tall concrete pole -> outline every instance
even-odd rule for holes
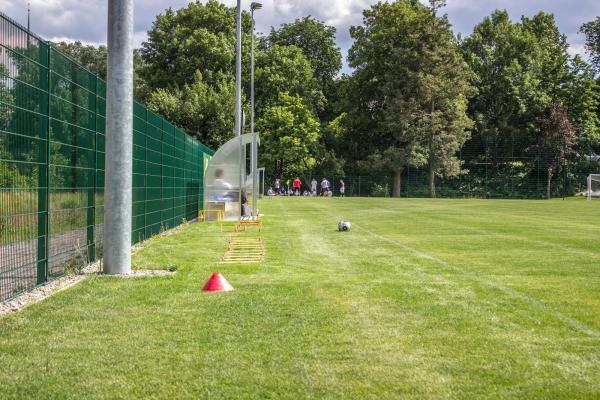
[[[31,9],[30,2],[28,2],[27,5],[27,50],[30,50],[30,36],[31,32],[30,27],[30,19]]]
[[[254,103],[255,99],[254,94],[254,71],[255,67],[254,60],[254,53],[255,51],[254,47],[255,33],[254,35],[255,28],[254,13],[255,9],[259,9],[255,5],[259,3],[251,3],[251,19],[252,23],[251,42],[251,108],[250,123],[250,127],[251,133],[254,133]]]
[[[254,29],[255,22],[254,21],[254,8],[252,8],[252,21],[251,44],[251,119],[251,123],[250,121],[252,138],[251,155],[251,159],[252,189],[252,214],[255,218],[257,214],[257,184],[256,179],[257,157],[258,154],[257,149],[257,140],[254,128],[254,56],[254,38],[255,34]]]
[[[107,89],[107,120],[104,205],[105,209],[103,241],[104,272],[108,274],[131,274],[131,232],[132,210],[132,186],[133,72],[133,0],[108,0],[108,66]]]
[[[250,5],[252,25],[251,40],[251,109],[250,126],[252,137],[251,163],[252,181],[253,185],[252,194],[252,215],[257,216],[257,193],[258,189],[257,176],[257,167],[258,147],[257,140],[254,128],[255,104],[254,89],[254,73],[255,69],[254,58],[254,48],[255,28],[254,11],[262,8],[262,3],[254,2]]]
[[[241,0],[237,0],[236,19],[236,98],[235,121],[235,135],[239,137],[240,145],[239,176],[239,190],[238,197],[241,210],[243,213],[242,195],[245,185],[245,150],[242,144],[242,117],[241,94],[242,55],[242,24],[241,17],[242,13],[241,6]]]
[[[242,38],[241,15],[241,0],[237,0],[236,25],[236,98],[235,121],[235,135],[238,136],[242,135],[241,128],[241,120],[242,116],[241,109],[241,86],[242,64]]]

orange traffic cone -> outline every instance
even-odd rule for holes
[[[215,292],[230,291],[234,290],[233,286],[226,280],[222,274],[218,272],[214,272],[206,283],[202,289],[202,291]]]

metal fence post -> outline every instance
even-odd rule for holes
[[[94,81],[94,128],[93,149],[94,153],[93,162],[93,168],[88,173],[88,177],[92,177],[89,183],[87,196],[88,198],[87,207],[87,234],[88,262],[92,262],[95,261],[95,239],[94,235],[95,221],[95,200],[97,181],[96,183],[97,153],[97,120],[98,116],[97,103],[98,81],[99,77],[96,73]]]
[[[410,180],[410,166],[407,166],[407,170],[406,183],[405,197],[407,198],[411,195],[409,194]]]
[[[568,179],[568,164],[566,163],[562,166],[563,170],[563,192],[562,194],[564,199],[568,194],[570,183]]]
[[[361,197],[361,177],[359,174],[358,179],[358,196]]]
[[[144,182],[145,186],[144,191],[144,219],[143,240],[147,240],[146,233],[148,229],[148,188],[148,134],[149,136],[148,128],[149,122],[148,113],[148,109],[144,106],[145,129],[144,156]]]
[[[40,82],[44,82],[47,95],[43,105],[46,115],[46,123],[43,130],[39,132],[43,139],[39,141],[38,158],[38,231],[37,256],[37,268],[36,281],[38,285],[47,281],[48,269],[49,233],[49,182],[50,146],[50,100],[51,96],[50,89],[50,79],[51,75],[50,64],[50,46],[46,44],[45,57],[47,64],[47,71],[40,73]]]
[[[542,195],[540,195],[540,158],[538,153],[537,164],[537,179],[535,185],[535,191],[537,192],[536,195],[543,199],[545,197]]]

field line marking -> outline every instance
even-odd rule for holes
[[[461,229],[472,232],[496,237],[510,240],[511,239],[539,245],[552,246],[570,253],[585,256],[596,256],[597,253],[583,249],[581,249],[558,243],[553,242],[549,240],[539,240],[520,235],[513,236],[505,234],[493,232],[493,228],[485,229],[487,228],[477,228],[469,226],[461,226]],[[436,224],[443,225],[450,227],[456,227],[453,221],[441,220],[435,220]],[[381,212],[393,214],[396,210],[378,210]],[[422,213],[421,216],[426,218],[430,221],[434,219],[428,217]],[[489,216],[493,214],[485,213]],[[406,217],[411,218],[408,214]]]
[[[600,333],[581,322],[573,318],[567,316],[551,308],[544,304],[510,288],[492,280],[483,278],[472,272],[449,263],[445,261],[418,250],[406,244],[379,234],[363,226],[353,223],[354,227],[364,231],[372,236],[401,248],[419,258],[425,259],[435,263],[447,269],[461,274],[467,276],[480,283],[494,288],[500,291],[509,297],[519,300],[551,316],[557,320],[593,338],[600,338]],[[321,204],[317,207],[336,218],[340,218]]]
[[[594,338],[600,337],[600,333],[577,320],[570,317],[566,316],[559,312],[550,308],[544,304],[510,288],[492,280],[485,279],[465,269],[456,266],[438,258],[418,250],[402,242],[386,237],[356,224],[352,224],[356,227],[364,231],[372,236],[401,248],[417,257],[431,261],[448,269],[470,277],[478,282],[492,287],[499,290],[510,297],[518,299],[552,316],[556,319]]]

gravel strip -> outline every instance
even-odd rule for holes
[[[98,261],[87,266],[82,270],[83,274],[66,276],[56,279],[36,288],[32,291],[26,292],[7,302],[0,303],[0,316],[18,311],[32,304],[39,302],[52,295],[75,285],[83,280],[89,275],[102,275],[101,270],[101,262]],[[131,274],[113,275],[114,277],[128,278],[153,277],[158,276],[169,276],[173,275],[177,272],[173,270],[134,270]]]
[[[9,301],[5,302],[0,302],[0,316],[18,311],[30,305],[41,301],[55,293],[66,289],[76,284],[85,279],[87,275],[93,274],[102,275],[102,261],[100,260],[88,265],[82,270],[82,274],[65,276],[54,280],[32,290],[24,293]],[[138,278],[143,277],[166,276],[174,275],[177,272],[173,269],[169,268],[167,269],[139,270],[134,270],[131,274],[113,275],[113,276],[125,278]],[[145,241],[132,246],[132,253],[137,252],[146,245],[153,239],[171,235],[176,233],[194,220],[163,232]]]
[[[0,303],[0,316],[9,313],[18,311],[30,305],[38,302],[48,297],[53,294],[70,287],[76,284],[87,277],[84,275],[73,275],[60,278],[52,281],[42,286],[36,288],[31,291],[22,294],[8,302]]]
[[[136,270],[128,274],[112,275],[112,276],[126,278],[151,277],[156,276],[167,276],[174,275],[177,271],[163,270]]]

